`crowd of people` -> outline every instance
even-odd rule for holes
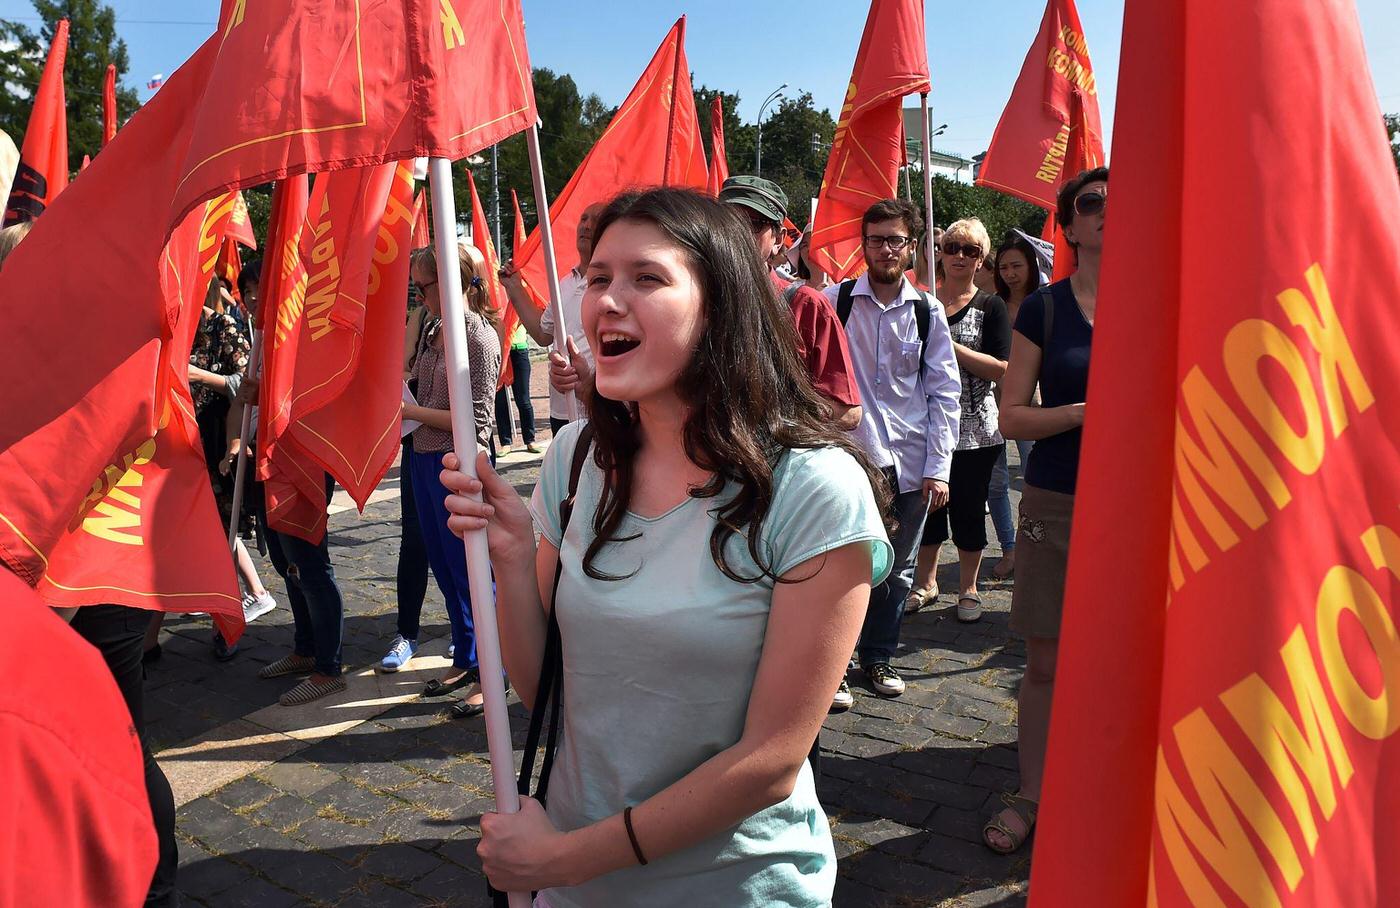
[[[484,710],[466,563],[456,533],[487,532],[505,668],[514,690],[538,713],[554,696],[560,734],[546,806],[526,798],[520,814],[483,816],[480,857],[496,888],[537,892],[547,908],[624,904],[829,905],[836,857],[817,793],[819,729],[828,713],[852,707],[857,676],[879,697],[900,697],[906,685],[895,665],[903,619],[949,592],[958,622],[982,619],[981,578],[1015,579],[1010,627],[1027,640],[1027,665],[1019,693],[1019,789],[984,826],[986,847],[1005,854],[1020,849],[1034,828],[1046,749],[1106,203],[1108,170],[1097,168],[1066,181],[1054,217],[1077,258],[1071,278],[1047,284],[1043,254],[1019,232],[996,244],[976,217],[930,227],[912,202],[892,198],[874,203],[862,217],[863,274],[831,284],[809,256],[809,235],[784,243],[790,203],[776,183],[748,175],[728,178],[717,199],[680,188],[629,193],[588,207],[576,228],[577,263],[559,278],[563,336],[552,309],[538,310],[511,261],[498,274],[521,331],[506,338],[479,249],[458,245],[473,409],[481,453],[473,480],[453,455],[438,257],[430,247],[414,252],[404,359],[406,433],[400,470],[397,632],[378,669],[397,673],[416,656],[429,572],[442,592],[452,632],[451,665],[422,689],[464,719]],[[261,669],[261,678],[296,677],[279,702],[298,706],[345,689],[340,649],[344,609],[330,547],[269,529],[261,484],[248,481],[233,553],[249,622],[277,607],[248,550],[264,551],[284,584],[295,627],[293,652]],[[249,353],[258,309],[260,263],[249,263],[231,285],[211,284],[188,371],[213,492],[226,523],[232,516],[234,460],[256,450],[240,416],[258,401],[259,375]],[[160,613],[102,605],[79,610],[71,625],[106,655],[139,728],[141,715],[140,665],[160,658]],[[551,439],[529,504],[493,468],[498,450],[538,452],[527,338],[554,349],[549,358]],[[171,791],[147,750],[147,785],[162,846],[151,903],[174,896],[175,854]],[[936,579],[940,548],[951,538],[957,553],[956,585],[941,591]],[[1013,517],[1009,443],[1025,473],[1019,514]],[[23,225],[0,232],[0,261],[23,237]],[[984,570],[988,513],[1001,558]],[[505,348],[515,381],[498,392]],[[237,654],[215,633],[215,658]]]

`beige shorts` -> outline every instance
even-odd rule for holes
[[[1020,503],[1016,547],[1015,582],[1012,601],[1010,628],[1022,637],[1059,638],[1060,632],[1074,496],[1025,485]]]

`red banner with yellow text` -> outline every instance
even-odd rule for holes
[[[319,401],[310,395],[294,397],[292,417],[283,444],[289,441],[332,475],[362,509],[389,468],[400,447],[404,329],[413,224],[413,180],[411,164],[386,165],[370,176],[367,199],[385,199],[369,222],[375,231],[366,248],[341,250],[346,261],[368,255],[368,271],[363,292],[363,310],[342,300],[338,312],[330,312],[324,329],[318,329],[310,298],[303,321],[303,351],[315,350],[315,357],[302,356],[295,378],[299,389],[325,383]],[[390,180],[386,196],[381,182]]]
[[[1089,51],[1074,0],[1049,0],[1037,37],[1031,47],[979,171],[977,185],[991,187],[1053,211],[1058,186],[1080,171],[1103,165],[1105,159],[1098,102],[1098,90]],[[1078,143],[1083,158],[1076,161],[1071,153],[1071,144]]]
[[[1396,619],[1400,590],[1400,371],[1400,310],[1376,303],[1400,283],[1400,195],[1352,0],[1217,2],[1127,0],[1113,172],[1044,795],[1036,839],[1030,905],[1268,906],[1326,908],[1391,904],[1400,882],[1400,640]],[[1219,255],[1219,238],[1230,237],[1230,256]]]
[[[865,269],[861,243],[861,218],[871,204],[895,196],[898,171],[905,158],[901,107],[904,96],[931,90],[925,40],[923,3],[919,0],[872,0],[820,189],[809,257],[835,280],[842,280]]]

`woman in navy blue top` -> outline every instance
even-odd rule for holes
[[[1084,172],[1065,183],[1058,194],[1056,217],[1077,258],[1075,274],[1029,296],[1022,305],[1013,330],[1011,353],[1002,391],[1000,429],[1007,438],[1035,441],[1027,462],[1018,533],[1015,589],[1013,594],[1011,628],[1027,639],[1027,665],[1019,693],[1019,762],[1021,785],[1018,795],[1003,795],[1007,807],[989,820],[983,831],[985,843],[996,852],[1011,853],[1023,843],[1035,822],[1042,781],[1055,674],[1066,569],[1100,267],[1108,175],[1107,167]],[[1030,403],[1037,384],[1040,389],[1040,405]]]

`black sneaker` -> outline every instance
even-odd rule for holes
[[[896,697],[904,693],[906,684],[888,662],[876,662],[864,667],[865,674],[870,683],[877,693],[886,697]]]
[[[829,712],[834,713],[844,712],[852,707],[854,701],[852,692],[846,679],[842,678],[839,685],[831,706]]]
[[[231,660],[237,654],[238,648],[237,644],[230,646],[226,642],[220,633],[216,631],[213,636],[213,641],[214,655],[217,661],[224,662]]]

